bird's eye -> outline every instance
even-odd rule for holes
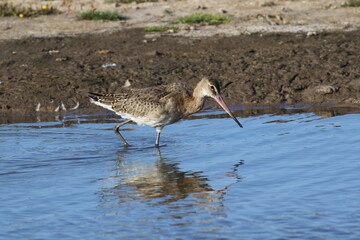
[[[212,84],[211,88],[214,92],[215,90],[215,88]]]

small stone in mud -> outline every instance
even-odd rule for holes
[[[347,88],[352,91],[356,92],[360,91],[360,79],[355,79],[351,81],[347,84]]]
[[[54,60],[58,62],[68,61],[70,59],[67,57],[59,57]]]
[[[112,51],[107,49],[104,49],[96,51],[97,54],[108,54],[112,53]]]
[[[40,111],[41,103],[39,102],[36,107],[35,110],[37,112],[39,112]]]
[[[328,94],[332,94],[332,93],[336,92],[336,88],[330,85],[322,85],[318,86],[314,88],[314,92],[318,93],[322,95]]]
[[[157,51],[150,51],[148,52],[144,55],[151,56],[160,56],[164,55],[164,53]]]
[[[306,36],[308,37],[317,35],[317,32],[313,31],[309,32],[307,32]]]
[[[308,88],[303,92],[303,96],[306,101],[315,102],[323,101],[325,95],[329,95],[334,93],[338,90],[336,87],[329,85],[319,85],[313,88]]]
[[[60,53],[60,51],[58,50],[49,50],[48,52],[50,55]]]
[[[352,104],[360,104],[360,100],[358,99],[352,98],[348,98],[347,100],[346,98],[344,102]]]
[[[101,67],[106,68],[110,67],[114,67],[118,65],[115,63],[104,63],[106,64],[102,64]]]

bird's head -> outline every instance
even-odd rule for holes
[[[242,128],[243,127],[230,110],[222,98],[220,92],[220,84],[217,80],[205,78],[204,78],[200,81],[199,85],[201,86],[203,96],[211,97],[212,98],[223,108],[238,125],[238,126]]]
[[[214,98],[218,95],[220,95],[220,85],[218,81],[213,79],[204,78],[201,80],[202,90],[202,94],[205,96],[209,97]]]

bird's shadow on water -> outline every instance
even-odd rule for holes
[[[107,183],[99,190],[102,201],[107,203],[112,202],[118,204],[136,202],[146,203],[151,207],[162,205],[166,205],[171,208],[178,204],[186,202],[187,207],[195,205],[203,209],[205,208],[220,211],[223,207],[223,199],[231,186],[242,181],[242,178],[239,173],[239,167],[244,164],[244,160],[235,160],[233,165],[227,172],[225,169],[224,178],[228,178],[230,183],[223,186],[218,189],[214,189],[210,184],[209,178],[215,178],[201,171],[184,170],[180,167],[182,159],[167,154],[162,154],[160,148],[154,147],[139,148],[131,146],[127,146],[118,151],[114,167],[110,170],[111,176],[101,179]]]

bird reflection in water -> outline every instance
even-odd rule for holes
[[[242,160],[237,162],[225,175],[224,177],[231,179],[230,183],[218,190],[213,189],[208,183],[209,179],[200,172],[181,171],[176,162],[163,158],[159,149],[157,149],[156,160],[152,162],[146,161],[142,159],[135,160],[125,159],[127,151],[120,153],[116,168],[112,170],[117,173],[114,176],[103,179],[107,185],[110,183],[111,187],[102,187],[100,195],[105,202],[111,202],[122,203],[130,201],[143,200],[150,200],[151,204],[167,204],[177,202],[185,199],[190,200],[191,204],[203,204],[212,203],[215,201],[221,201],[230,186],[241,181],[241,177],[237,173],[239,166],[243,164]]]

